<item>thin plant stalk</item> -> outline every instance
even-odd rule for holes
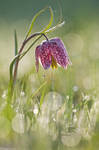
[[[29,41],[36,36],[41,35],[43,35],[46,39],[48,42],[48,39],[44,33],[36,33],[34,34],[33,34],[25,40],[24,41],[18,53],[20,55],[22,52],[25,46],[28,42]],[[14,72],[13,82],[15,85],[16,80],[17,72],[19,61],[19,56],[16,61]]]

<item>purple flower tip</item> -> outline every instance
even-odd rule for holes
[[[43,42],[41,45],[37,46],[35,51],[36,65],[36,69],[38,73],[39,67],[39,58],[44,69],[48,69],[51,65],[53,69],[54,68],[57,68],[57,64],[59,64],[61,67],[66,68],[67,68],[68,65],[72,63],[71,62],[69,58],[68,54],[64,45],[62,41],[58,38],[55,38],[51,39],[48,41]]]

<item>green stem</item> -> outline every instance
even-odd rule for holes
[[[42,35],[38,37],[29,47],[21,56],[20,54],[20,60],[24,57],[22,56],[26,56],[25,55],[32,47],[42,36]]]
[[[10,96],[12,92],[12,96],[13,94],[14,84],[15,84],[17,72],[19,62],[23,57],[23,55],[24,57],[27,53],[36,42],[43,36],[46,38],[47,41],[48,39],[45,35],[44,33],[36,33],[32,35],[24,41],[20,49],[18,54],[15,56],[10,65],[10,80],[9,89],[10,89],[8,93],[9,93]],[[25,46],[28,42],[29,41],[34,37],[37,36],[40,35],[29,47],[23,54],[22,52]],[[14,73],[14,77],[13,74],[13,67],[15,63]]]
[[[48,42],[48,39],[45,35],[44,33],[36,33],[34,34],[33,34],[25,40],[24,41],[20,49],[18,54],[21,54],[25,46],[30,40],[36,36],[41,35],[43,35],[46,39]],[[14,76],[13,81],[15,85],[17,73],[19,60],[19,56],[16,61],[14,72]]]

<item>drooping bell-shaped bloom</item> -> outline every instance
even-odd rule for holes
[[[36,47],[35,55],[36,61],[36,68],[38,72],[39,66],[39,60],[40,60],[42,65],[44,69],[48,69],[51,65],[53,69],[54,68],[57,68],[57,64],[59,64],[61,67],[66,68],[67,68],[68,65],[72,63],[71,62],[69,58],[68,54],[64,45],[62,41],[58,38],[54,38],[47,41],[44,41],[43,43]]]

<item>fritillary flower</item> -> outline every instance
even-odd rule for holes
[[[36,69],[38,73],[39,67],[39,60],[40,60],[42,65],[44,69],[48,69],[51,65],[52,68],[57,68],[57,64],[64,68],[68,68],[66,67],[71,64],[71,62],[69,58],[68,54],[64,45],[62,41],[58,38],[54,38],[47,41],[44,41],[43,43],[36,47],[35,55],[36,61]]]

